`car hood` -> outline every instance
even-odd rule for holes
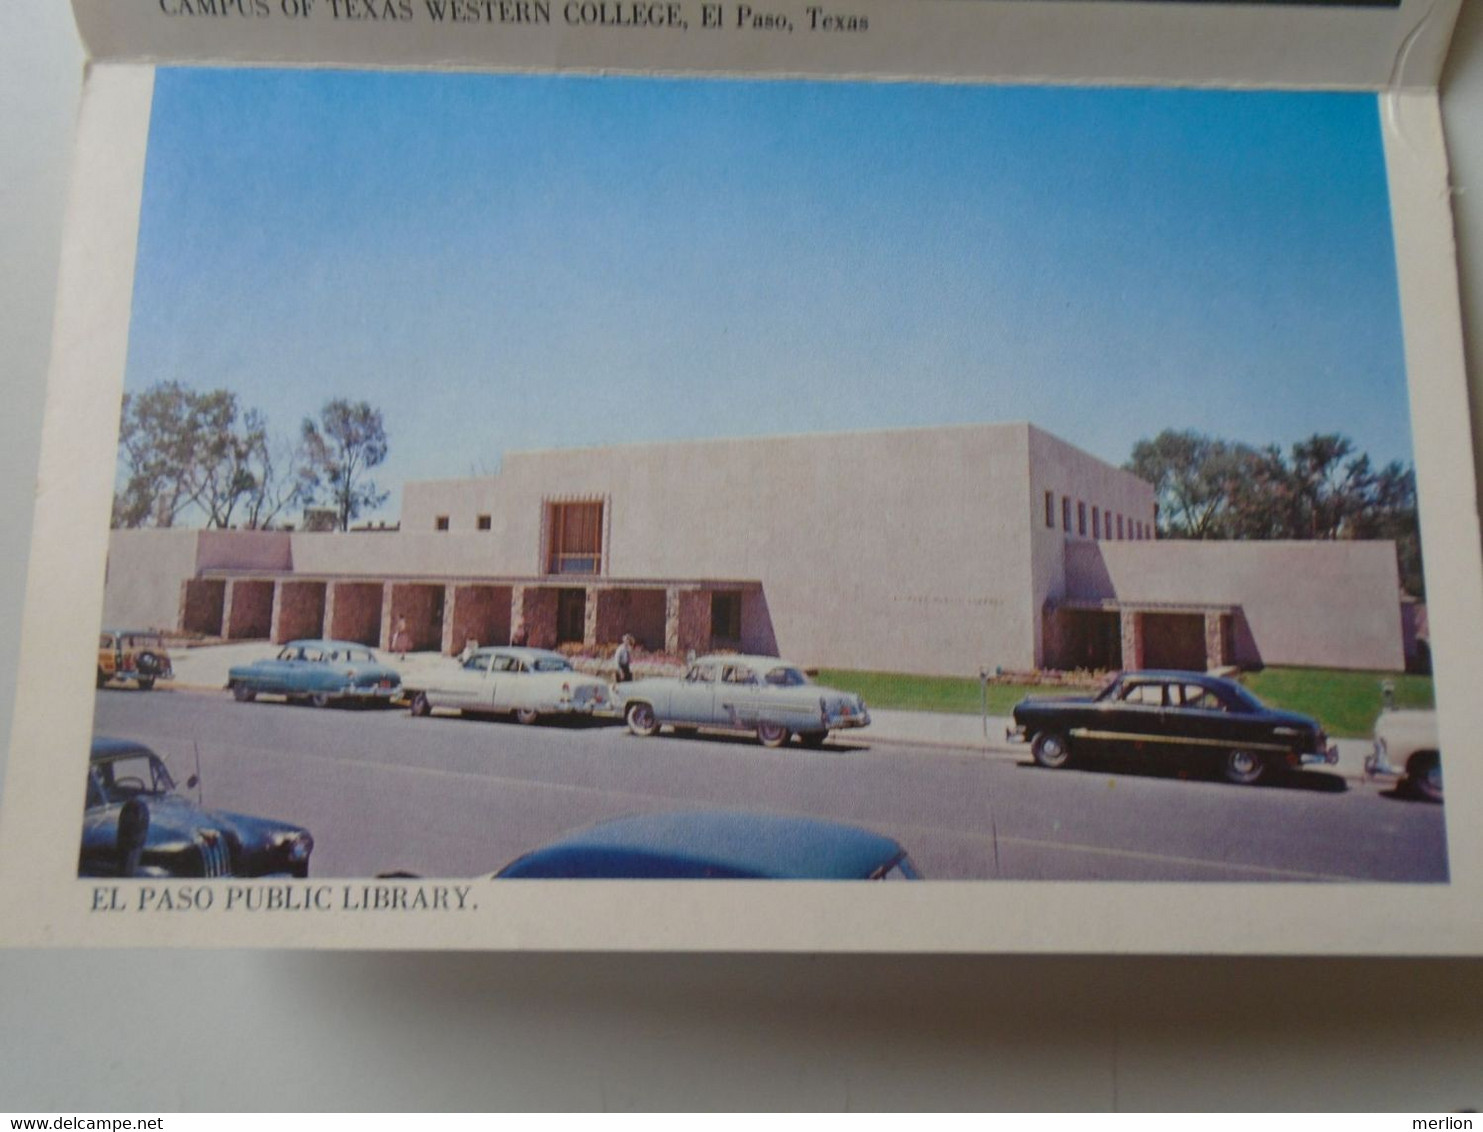
[[[198,807],[186,797],[173,795],[141,795],[141,800],[147,804],[150,818],[145,848],[150,852],[165,850],[175,845],[195,842],[198,830],[209,829],[221,832],[239,848],[249,851],[266,847],[280,834],[298,834],[306,831],[296,825],[231,812]],[[106,844],[111,846],[116,838],[122,803],[90,808],[86,813],[84,827],[84,845]]]
[[[1288,727],[1299,730],[1323,731],[1320,723],[1312,717],[1298,713],[1279,709],[1268,708],[1260,717],[1278,727]]]

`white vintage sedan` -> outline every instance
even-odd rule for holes
[[[680,678],[652,678],[616,685],[615,695],[632,734],[648,737],[657,734],[664,724],[682,734],[704,727],[754,732],[765,747],[781,747],[795,734],[807,746],[820,747],[831,730],[868,726],[870,718],[863,700],[857,695],[813,684],[799,667],[774,657],[743,655],[720,655],[698,658]]]
[[[437,673],[436,677],[416,677],[403,685],[414,716],[426,716],[435,708],[449,708],[472,714],[513,714],[519,722],[529,724],[544,716],[590,715],[608,709],[610,700],[608,685],[597,678],[577,673],[565,656],[551,651],[517,647],[495,647],[476,650],[460,667]]]

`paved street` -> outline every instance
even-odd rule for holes
[[[317,838],[312,872],[320,876],[367,876],[398,869],[438,878],[487,874],[537,844],[604,818],[648,810],[718,807],[800,813],[862,825],[896,837],[932,879],[1265,881],[1269,880],[1446,880],[1444,808],[1397,799],[1389,787],[1310,771],[1288,785],[1251,788],[1151,774],[1041,770],[1022,749],[976,752],[869,742],[869,730],[820,750],[768,750],[743,737],[637,739],[615,724],[534,726],[447,717],[414,720],[402,710],[318,710],[268,701],[239,704],[224,693],[99,691],[95,727],[98,734],[138,739],[155,748],[181,783],[200,765],[205,804],[298,822]]]

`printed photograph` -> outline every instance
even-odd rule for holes
[[[1379,100],[1372,94],[1000,87],[943,84],[160,68],[154,83],[78,871],[88,877],[568,878],[1446,883],[1448,862],[1410,416]]]

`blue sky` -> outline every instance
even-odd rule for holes
[[[1114,463],[1125,461],[1135,441],[1170,426],[1283,446],[1316,431],[1343,431],[1379,460],[1412,458],[1390,222],[1376,99],[1372,95],[600,78],[160,69],[156,78],[126,384],[136,391],[162,380],[234,390],[285,435],[332,396],[368,400],[384,410],[392,446],[382,485],[495,470],[502,452],[530,448],[1027,419]]]

